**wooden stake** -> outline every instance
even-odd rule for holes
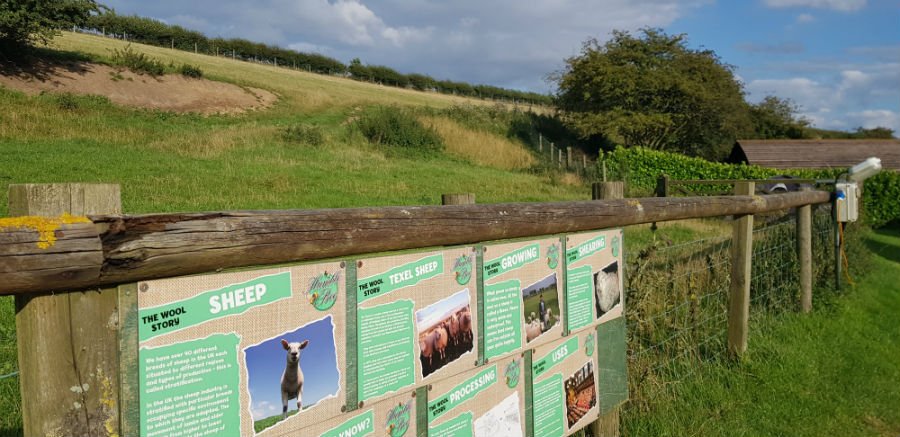
[[[119,391],[117,288],[73,293],[38,295],[17,295],[15,299],[16,311],[16,325],[24,435],[109,435],[119,433]],[[11,215],[56,216],[66,213],[76,215],[121,213],[120,189],[118,185],[96,184],[16,184],[9,187],[9,209]]]
[[[734,357],[739,357],[747,350],[748,325],[750,297],[753,227],[753,214],[735,216],[733,232],[731,280],[728,319],[728,351]],[[735,187],[735,195],[740,196],[754,195],[755,184],[751,182],[736,182]]]
[[[797,208],[796,213],[798,258],[800,265],[800,302],[801,310],[804,314],[810,312],[812,308],[812,208],[809,204]]]
[[[592,200],[605,200],[624,199],[624,182],[620,181],[614,181],[612,182],[597,182],[592,184]]]
[[[466,205],[475,204],[475,193],[451,193],[449,194],[442,194],[442,205]]]

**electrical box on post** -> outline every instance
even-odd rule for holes
[[[835,184],[836,203],[835,203],[837,222],[856,222],[858,218],[859,191],[857,183],[843,182]]]

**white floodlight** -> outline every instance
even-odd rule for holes
[[[880,172],[882,169],[881,159],[874,157],[870,157],[864,161],[850,168],[848,172],[848,179],[855,182],[861,182]]]

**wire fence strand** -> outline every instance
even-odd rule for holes
[[[694,241],[663,248],[649,247],[637,253],[628,253],[627,299],[626,314],[628,330],[630,402],[625,414],[641,414],[650,411],[655,403],[672,394],[675,387],[704,364],[726,358],[728,296],[731,283],[732,238],[728,236]],[[796,216],[792,211],[779,217],[760,217],[753,233],[751,284],[751,335],[755,319],[774,316],[798,309],[800,289],[797,244]],[[833,272],[829,259],[833,250],[833,229],[829,208],[817,207],[813,217],[813,285],[818,288],[826,285]]]

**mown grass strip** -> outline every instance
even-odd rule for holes
[[[868,247],[876,254],[872,271],[845,295],[825,303],[814,299],[815,311],[808,315],[790,314],[756,321],[757,330],[751,332],[750,347],[746,359],[738,363],[723,361],[707,364],[680,382],[660,389],[661,395],[650,414],[625,414],[624,427],[626,436],[754,436],[777,435],[804,436],[836,435],[847,436],[900,436],[900,282],[900,229],[894,228],[872,233],[867,240]]]

